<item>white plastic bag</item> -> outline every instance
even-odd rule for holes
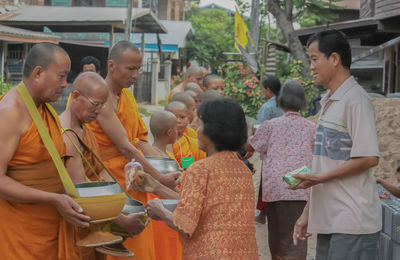
[[[126,184],[126,190],[132,189],[133,185],[134,178],[136,174],[139,171],[143,171],[143,169],[142,165],[138,162],[135,161],[135,159],[132,159],[131,162],[127,163],[124,168]]]

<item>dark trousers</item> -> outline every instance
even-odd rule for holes
[[[275,202],[268,202],[268,206],[266,210],[266,214],[268,223],[268,235],[270,252],[273,259],[290,259],[305,260],[307,256],[307,240],[303,241],[299,241],[298,245],[294,247],[292,236],[295,223],[302,213],[307,201],[277,201]]]

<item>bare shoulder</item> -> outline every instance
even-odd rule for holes
[[[26,107],[16,89],[14,88],[7,93],[0,101],[0,115],[1,113],[0,121],[0,125],[7,126],[8,132],[21,135],[27,131],[32,122],[32,120]]]
[[[79,141],[76,135],[71,131],[65,131],[63,134],[63,138],[66,145],[67,154],[69,155],[73,155],[73,154],[77,153],[76,149],[74,145],[74,144],[77,145],[79,144]]]

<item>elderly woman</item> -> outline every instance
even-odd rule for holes
[[[254,191],[251,172],[234,152],[239,150],[247,141],[247,128],[243,110],[235,101],[225,98],[220,98],[202,104],[199,108],[198,113],[201,120],[201,124],[198,130],[199,148],[207,152],[208,157],[196,162],[187,169],[182,181],[179,201],[177,207],[173,213],[164,208],[160,200],[156,199],[147,203],[146,209],[150,217],[157,220],[162,220],[170,227],[180,232],[183,254],[183,259],[258,259],[258,250],[255,236],[254,215]]]
[[[299,110],[304,109],[306,103],[304,90],[299,82],[293,80],[285,83],[278,97],[278,104],[284,112],[283,116],[266,121],[259,127],[254,135],[249,138],[249,142],[246,146],[246,151],[251,152],[256,151],[262,153],[263,157],[262,176],[262,200],[268,203],[266,211],[268,226],[269,246],[272,259],[306,259],[307,249],[307,241],[302,241],[296,248],[292,242],[292,229],[296,221],[301,214],[305,205],[309,195],[308,191],[302,190],[290,190],[282,179],[285,174],[303,166],[311,167],[315,129],[315,125],[300,115]]]

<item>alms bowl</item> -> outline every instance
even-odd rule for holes
[[[150,164],[160,172],[164,174],[172,173],[180,171],[178,163],[173,159],[160,157],[145,157]]]
[[[166,209],[167,209],[172,212],[176,209],[178,202],[178,200],[167,199],[163,199],[161,200],[163,205]]]

